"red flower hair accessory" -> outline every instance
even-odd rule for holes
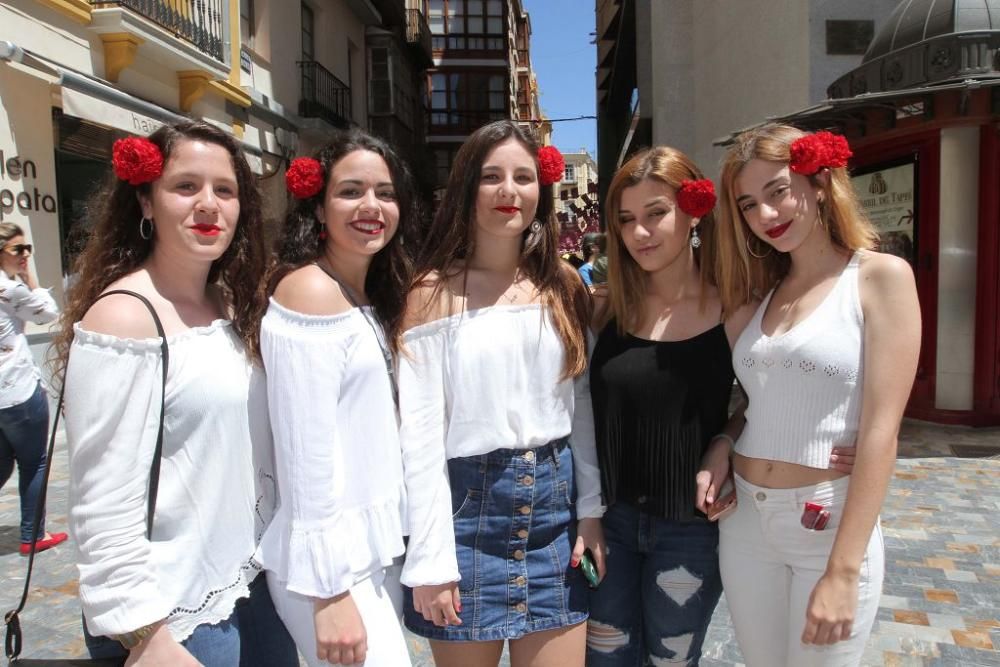
[[[677,193],[677,202],[681,210],[692,217],[701,218],[708,214],[714,209],[716,202],[716,196],[714,184],[710,179],[702,179],[696,180],[684,179]]]
[[[822,131],[801,137],[791,144],[789,166],[793,172],[808,176],[816,173],[823,168],[839,168],[846,167],[849,159],[853,154],[845,137],[826,131]]]
[[[163,167],[163,156],[158,146],[148,139],[143,137],[128,137],[114,142],[112,153],[112,163],[115,174],[119,179],[127,181],[134,186],[154,181],[161,176]]]
[[[565,162],[563,157],[559,150],[553,146],[544,146],[539,149],[537,154],[539,165],[539,180],[541,185],[546,186],[552,185],[562,180],[565,169]]]
[[[305,157],[293,159],[285,175],[286,187],[291,194],[297,199],[305,199],[313,197],[322,190],[325,182],[325,175],[322,165],[316,159]]]

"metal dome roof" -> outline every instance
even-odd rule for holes
[[[961,32],[1000,30],[1000,0],[903,0],[891,13],[881,30],[876,34],[862,61],[866,62],[932,38]]]
[[[1000,0],[902,0],[892,12],[869,46],[860,66],[841,77],[828,88],[829,97],[835,99],[873,92],[905,89],[964,79],[1000,76]]]

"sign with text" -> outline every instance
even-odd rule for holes
[[[874,170],[852,177],[852,184],[863,207],[879,234],[880,239],[879,250],[902,257],[912,264],[915,260],[915,170],[913,161],[903,164]]]

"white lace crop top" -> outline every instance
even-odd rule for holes
[[[858,269],[860,253],[856,252],[838,278],[832,290],[812,313],[785,333],[770,337],[762,332],[762,318],[775,291],[769,292],[733,348],[733,365],[737,376],[749,398],[745,427],[734,449],[743,456],[791,463],[814,468],[828,468],[832,447],[853,444],[857,436],[862,400],[864,322],[858,287]]]

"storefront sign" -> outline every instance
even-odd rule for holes
[[[915,258],[915,173],[913,161],[903,164],[875,170],[852,177],[852,184],[859,199],[868,216],[878,231],[880,238],[880,251],[900,256],[912,263]]]
[[[16,209],[25,214],[36,211],[56,213],[56,199],[50,194],[44,193],[34,186],[34,182],[37,178],[37,166],[33,160],[17,155],[9,155],[9,150],[0,149],[0,222],[2,222]]]

